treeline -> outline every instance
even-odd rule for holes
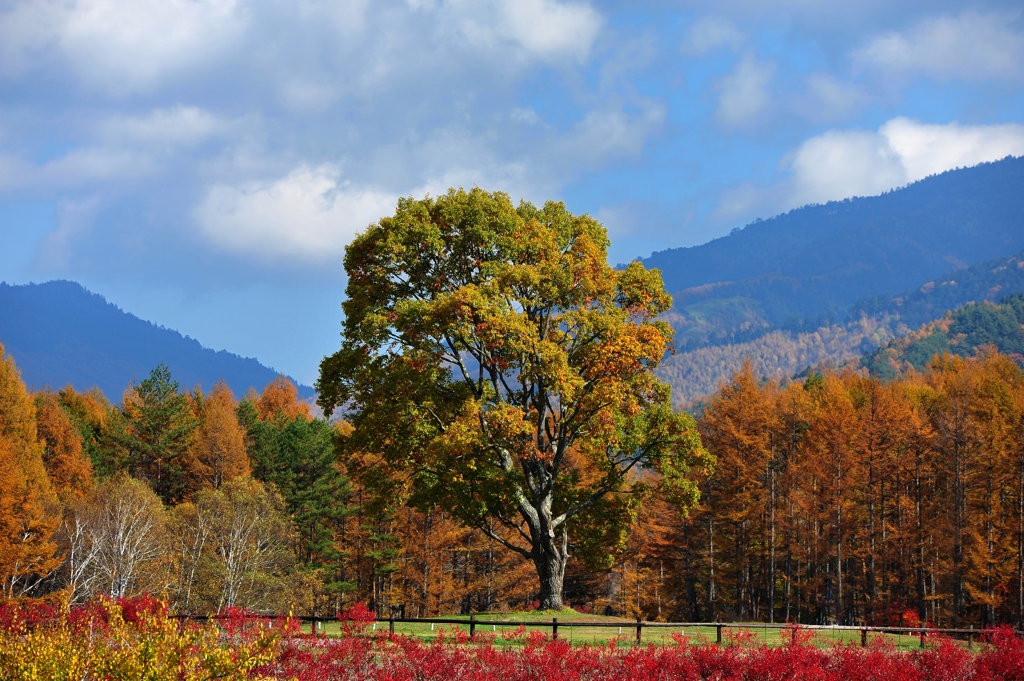
[[[667,358],[656,371],[659,378],[673,387],[673,406],[678,409],[686,408],[711,395],[749,360],[756,374],[780,381],[812,367],[840,364],[861,356],[865,351],[879,347],[892,339],[892,331],[877,319],[862,317],[857,322],[842,326],[835,325],[822,327],[810,332],[794,333],[787,331],[772,331],[752,341],[730,345],[709,346],[675,354]]]
[[[125,389],[120,405],[112,405],[98,389],[80,393],[71,387],[28,394],[12,358],[0,348],[0,575],[4,597],[43,596],[63,589],[73,603],[98,595],[131,596],[147,592],[166,598],[177,612],[210,612],[230,605],[264,611],[329,614],[360,600],[383,613],[392,609],[410,616],[527,605],[537,590],[528,565],[478,534],[464,529],[444,514],[371,507],[335,457],[334,439],[351,427],[317,418],[284,376],[238,401],[223,382],[206,394],[199,389],[183,392],[163,364],[146,379]]]
[[[988,350],[970,359],[945,354],[889,383],[856,370],[820,373],[786,384],[759,378],[749,362],[708,401],[698,423],[705,446],[717,457],[714,474],[701,482],[702,502],[687,518],[653,495],[643,504],[626,548],[609,571],[588,572],[572,560],[566,575],[566,601],[583,610],[674,621],[747,620],[958,626],[1021,622],[1024,609],[1024,372],[1012,359]],[[334,445],[351,427],[315,418],[283,377],[237,401],[223,384],[208,393],[181,391],[163,366],[125,392],[120,405],[112,405],[97,391],[26,392],[11,358],[0,360],[0,578],[7,598],[64,590],[76,602],[97,594],[133,595],[148,591],[168,599],[176,611],[208,612],[224,606],[327,615],[361,600],[382,615],[428,616],[446,613],[529,608],[537,597],[536,577],[529,562],[446,515],[375,503],[348,479]]]
[[[641,612],[670,611],[670,617],[692,622],[720,619],[909,625],[921,620],[943,626],[990,625],[999,622],[1021,623],[1024,606],[1024,373],[1014,361],[991,350],[969,359],[948,355],[934,357],[924,373],[912,372],[889,384],[853,371],[819,374],[786,385],[758,380],[749,363],[711,398],[698,422],[705,446],[717,457],[715,474],[704,482],[701,507],[683,522],[663,512],[647,519],[635,534],[632,563],[624,561]]]
[[[980,346],[991,345],[1024,366],[1024,293],[1005,297],[997,304],[986,301],[971,303],[947,312],[943,317],[887,344],[862,358],[861,364],[884,379],[891,379],[910,369],[923,370],[932,357],[938,354],[949,353],[965,357],[973,355]]]
[[[852,321],[864,315],[879,318],[888,317],[913,329],[944,316],[946,312],[973,302],[995,302],[1008,295],[1024,291],[1024,252],[1007,257],[996,258],[976,263],[965,269],[957,269],[911,290],[898,294],[885,294],[864,299],[854,304],[849,310],[848,316]]]

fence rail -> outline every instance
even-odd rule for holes
[[[467,618],[417,618],[391,617],[375,620],[379,624],[388,623],[390,635],[395,633],[395,624],[434,624],[468,626],[471,637],[475,635],[477,626],[523,627],[550,628],[554,639],[559,638],[559,627],[635,629],[636,644],[642,643],[642,629],[670,628],[675,629],[716,628],[716,643],[721,644],[723,640],[723,630],[732,629],[747,630],[792,629],[794,641],[799,630],[824,631],[859,631],[861,635],[861,646],[867,646],[868,634],[873,633],[919,636],[921,647],[925,647],[928,636],[946,636],[966,639],[969,646],[973,646],[975,636],[981,635],[992,630],[968,628],[944,628],[850,625],[809,625],[786,623],[671,622],[651,622],[638,619],[634,621],[589,621],[575,620],[559,622],[557,617],[548,620],[505,620],[477,619],[476,615],[471,615]],[[258,614],[253,617],[272,619],[289,619],[311,624],[314,633],[322,623],[348,621],[345,617],[331,616],[288,616]],[[173,618],[203,621],[231,619],[234,615],[208,614],[175,614]]]

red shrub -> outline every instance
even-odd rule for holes
[[[947,639],[927,650],[901,651],[878,640],[866,648],[849,644],[826,648],[807,645],[805,631],[794,627],[797,642],[777,647],[755,646],[750,636],[733,637],[733,645],[719,646],[709,645],[691,646],[688,638],[678,636],[676,646],[573,646],[563,639],[552,640],[536,629],[527,635],[522,629],[503,635],[506,641],[523,641],[523,647],[495,647],[490,639],[473,645],[463,630],[444,630],[434,641],[426,643],[405,636],[346,636],[336,639],[297,637],[287,640],[277,661],[260,672],[277,678],[304,681],[442,681],[453,679],[484,681],[782,681],[1024,681],[1024,646],[1010,630],[997,630],[988,635],[991,646],[976,654]]]

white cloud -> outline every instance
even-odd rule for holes
[[[327,18],[341,34],[347,37],[354,36],[365,29],[369,0],[299,0],[297,4],[300,13],[304,18],[322,19]]]
[[[853,53],[854,65],[859,69],[876,69],[886,74],[914,75],[922,74],[942,80],[958,79],[970,82],[991,79],[1016,79],[1024,73],[1024,33],[1011,28],[1014,16],[968,12],[956,16],[941,16],[927,19],[905,32],[890,32],[877,37]]]
[[[24,184],[25,174],[31,170],[31,166],[22,159],[11,155],[0,155],[0,191],[8,191],[23,188]]]
[[[557,162],[569,161],[573,167],[592,167],[612,159],[636,155],[640,153],[653,133],[661,127],[666,117],[666,109],[662,104],[643,101],[641,111],[634,117],[619,109],[596,110],[590,112],[577,124],[573,130],[555,143]]]
[[[729,20],[721,17],[708,16],[700,19],[691,26],[681,46],[683,53],[692,56],[701,56],[720,47],[728,47],[734,50],[740,49],[744,41],[744,37],[740,30]]]
[[[587,56],[603,22],[601,16],[586,3],[560,3],[553,0],[505,0],[499,4],[499,14],[508,36],[514,38],[528,50],[549,59],[571,58],[582,62]]]
[[[335,84],[316,81],[297,75],[283,83],[281,89],[282,100],[289,108],[298,111],[322,111],[336,102],[341,94]]]
[[[901,117],[889,121],[876,132],[849,130],[833,130],[807,140],[792,153],[790,162],[794,185],[792,204],[819,203],[852,196],[873,195],[951,169],[1001,159],[1008,155],[1024,156],[1024,125],[1014,124],[979,126],[961,125],[955,122],[945,125],[927,124]]]
[[[101,136],[107,140],[116,143],[174,145],[191,145],[196,144],[224,131],[230,125],[215,115],[200,108],[179,105],[171,108],[156,109],[143,116],[114,116],[103,121],[98,125]]]
[[[92,144],[85,143],[44,162],[32,162],[16,155],[0,156],[0,190],[26,190],[44,194],[85,187],[99,188],[106,184],[110,193],[118,193],[126,183],[158,174],[167,152],[198,144],[235,126],[236,122],[226,121],[202,109],[180,106],[154,110],[144,115],[114,115],[93,123],[94,140]],[[76,205],[77,198],[68,205]]]
[[[962,125],[954,122],[946,125],[929,125],[901,117],[889,121],[880,128],[879,132],[899,156],[906,173],[907,181],[915,181],[936,173],[958,167],[972,166],[983,162],[997,160],[1010,155],[1019,156],[1024,155],[1024,125],[1010,124],[980,126]]]
[[[328,165],[313,167],[303,164],[284,177],[271,182],[213,186],[196,210],[195,215],[203,234],[217,246],[234,253],[253,256],[269,261],[294,261],[323,262],[340,256],[353,236],[383,216],[393,214],[398,195],[368,187],[356,187],[342,179],[338,168]]]
[[[24,190],[47,193],[93,185],[101,185],[115,181],[121,183],[153,174],[157,166],[147,157],[131,150],[100,147],[83,147],[72,150],[61,156],[41,164],[33,164],[21,158],[9,156],[0,158],[0,191]]]
[[[181,67],[203,60],[229,43],[242,29],[245,17],[239,0],[20,0],[10,11],[0,14],[0,52],[4,71],[11,75],[22,72],[45,58],[46,51],[53,48],[62,55],[67,64],[84,81],[115,94],[125,94],[154,88],[165,74]]]
[[[587,3],[550,0],[491,0],[487,2],[476,2],[472,0],[450,0],[441,7],[442,15],[449,15],[460,27],[463,38],[472,44],[492,50],[502,51],[502,43],[509,42],[516,44],[528,54],[555,63],[565,60],[581,63],[586,59],[604,23],[603,17]]]
[[[759,61],[751,54],[747,54],[738,63],[732,72],[721,79],[718,85],[720,92],[719,102],[716,112],[718,122],[729,127],[738,127],[747,125],[753,122],[757,116],[763,113],[769,104],[768,88],[775,72],[775,63],[768,61]]]
[[[59,271],[65,270],[72,259],[75,241],[88,233],[97,214],[103,206],[103,202],[99,197],[90,196],[82,199],[62,199],[56,203],[56,216],[57,228],[45,237],[40,246],[39,257],[41,263],[49,269]]]
[[[37,174],[39,185],[47,187],[74,186],[89,182],[128,178],[148,174],[154,170],[153,164],[133,151],[93,147],[76,149],[40,167]]]
[[[853,196],[874,195],[906,183],[906,174],[898,155],[883,135],[866,131],[837,131],[833,130],[805,141],[794,153],[791,164],[796,183],[795,204],[816,203]]]

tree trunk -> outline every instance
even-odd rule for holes
[[[567,538],[563,528],[561,547],[555,538],[550,538],[550,541],[535,541],[531,557],[535,565],[540,583],[539,609],[544,610],[562,610],[564,606],[562,595],[565,569],[568,557],[566,543]]]

